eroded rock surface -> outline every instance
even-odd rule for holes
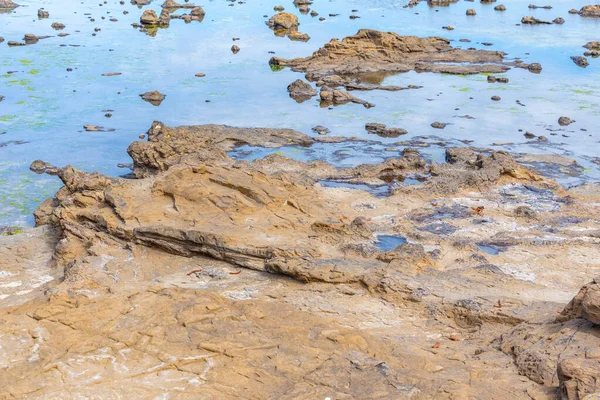
[[[432,162],[410,147],[381,163],[339,169],[323,161],[301,162],[276,154],[251,162],[234,160],[227,154],[237,146],[309,146],[317,140],[289,129],[236,128],[212,125],[170,128],[156,121],[148,132],[148,141],[133,143],[129,148],[137,179],[119,179],[66,167],[54,170],[39,160],[31,169],[57,172],[64,186],[34,214],[40,228],[0,239],[0,290],[9,297],[0,298],[0,363],[0,396],[37,398],[60,397],[144,398],[162,396],[233,398],[480,398],[551,399],[559,386],[567,399],[576,399],[594,391],[598,341],[596,281],[585,287],[569,306],[563,307],[586,281],[600,273],[599,194],[597,186],[568,191],[519,163],[507,153],[458,148],[447,149],[446,164]],[[359,188],[390,186],[386,197]],[[406,184],[415,176],[425,177],[420,184]],[[20,286],[30,291],[18,303]],[[394,237],[400,245],[383,246]]]
[[[316,82],[317,86],[331,89],[321,96],[325,104],[342,104],[350,102],[358,103],[370,107],[371,103],[359,99],[337,88],[343,86],[347,90],[386,90],[393,91],[420,88],[413,85],[405,87],[363,83],[360,78],[366,75],[372,80],[372,76],[379,76],[382,81],[385,75],[413,71],[458,74],[501,73],[511,68],[503,62],[504,53],[498,51],[478,50],[465,50],[451,47],[449,40],[438,37],[421,38],[413,36],[400,36],[394,33],[361,28],[356,35],[347,37],[342,40],[334,39],[308,57],[287,60],[273,56],[269,62],[272,67],[279,68],[287,66],[294,71],[305,72],[308,80]]]
[[[315,78],[330,75],[356,75],[379,72],[397,73],[410,71],[452,73],[464,74],[486,72],[494,73],[509,70],[508,66],[502,64],[505,53],[496,51],[478,50],[464,50],[451,47],[449,40],[438,37],[421,38],[413,36],[400,36],[394,33],[363,29],[356,34],[340,40],[334,39],[307,58],[285,59],[274,57],[270,60],[270,65],[288,66],[295,71],[307,72]],[[454,65],[454,63],[464,63],[468,65]]]

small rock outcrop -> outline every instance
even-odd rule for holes
[[[600,4],[596,4],[598,5],[588,5],[581,8],[578,13],[582,16],[585,17],[600,17]]]
[[[296,102],[301,103],[310,99],[318,94],[316,90],[309,84],[299,79],[290,84],[287,88],[290,97],[294,99]]]
[[[589,63],[586,57],[582,56],[571,56],[571,58],[576,65],[582,68],[586,68],[589,64]]]
[[[143,94],[140,94],[140,97],[144,100],[150,103],[155,106],[159,106],[166,97],[167,96],[163,94],[158,91],[153,91],[151,92],[147,92]]]
[[[158,25],[159,23],[159,18],[154,10],[145,10],[141,16],[140,19],[140,23],[144,25]]]

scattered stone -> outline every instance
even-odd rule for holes
[[[103,73],[102,76],[108,77],[113,76],[117,76],[123,74],[120,72],[110,72],[106,73]]]
[[[286,12],[281,12],[270,18],[266,23],[269,27],[275,30],[288,30],[293,28],[297,28],[299,25],[298,18],[294,15],[290,13]]]
[[[542,71],[542,65],[538,63],[532,63],[528,65],[527,69],[531,72],[538,73]]]
[[[586,57],[582,56],[571,56],[571,58],[576,65],[580,67],[585,68],[589,65],[589,63]]]
[[[57,175],[59,169],[56,167],[48,163],[41,160],[37,160],[32,162],[29,169],[37,174],[42,174]]]
[[[187,3],[183,4],[178,3],[173,0],[165,0],[163,4],[160,6],[164,9],[175,9],[186,8],[190,9],[196,7],[194,4]]]
[[[545,9],[552,9],[552,6],[548,5],[543,6],[539,6],[531,4],[527,7],[531,9],[536,9],[540,8]]]
[[[65,25],[61,23],[55,22],[51,24],[51,27],[55,30],[61,30],[65,28]]]
[[[158,91],[151,91],[153,92],[148,92],[139,95],[142,99],[150,103],[155,106],[159,106],[166,96]]]
[[[240,51],[240,47],[236,45],[233,45],[231,48],[231,52],[234,54],[236,54]]]
[[[498,5],[494,7],[494,10],[499,11],[506,11],[506,7],[502,4],[500,5]]]
[[[558,17],[556,18],[552,21],[554,24],[558,24],[561,25],[565,23],[565,21],[562,17]]]
[[[494,96],[493,97],[492,95],[491,100],[496,101],[500,101],[501,99],[501,97],[496,95]]]
[[[433,122],[430,126],[436,129],[444,129],[446,127],[447,123],[435,122]]]
[[[287,88],[290,97],[294,99],[297,103],[301,103],[310,99],[318,94],[316,90],[309,84],[299,79],[290,84]]]
[[[195,76],[196,77],[205,77],[206,75],[205,73],[199,72],[200,73],[196,73]]]
[[[468,16],[474,16],[476,15],[476,11],[473,9],[467,9],[466,14]]]
[[[83,127],[85,131],[90,132],[100,132],[104,131],[104,128],[99,126],[91,125],[84,125]]]
[[[37,14],[39,19],[49,18],[49,12],[42,9],[39,9]]]
[[[326,106],[329,105],[338,105],[350,103],[362,104],[365,108],[371,108],[375,106],[375,104],[366,101],[358,98],[354,96],[346,91],[344,91],[329,87],[325,85],[321,87],[320,96],[322,105]]]
[[[561,116],[558,120],[559,125],[562,126],[567,126],[575,122],[575,121],[570,119],[569,117]]]
[[[509,81],[509,79],[505,77],[497,77],[492,75],[488,75],[487,80],[488,83],[497,83],[495,82],[502,83],[508,83]]]
[[[370,134],[374,134],[386,138],[396,138],[400,136],[409,133],[405,129],[399,128],[387,128],[385,124],[377,123],[367,123],[365,126],[366,131]]]
[[[312,128],[312,131],[320,135],[325,135],[331,132],[329,131],[331,130],[323,126],[319,125]]]
[[[552,22],[540,20],[531,16],[526,16],[522,18],[521,23],[524,24],[528,24],[532,25],[539,24],[552,24]]]
[[[159,23],[159,19],[155,11],[150,9],[144,11],[140,18],[140,23],[144,25],[158,25]]]

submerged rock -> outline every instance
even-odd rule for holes
[[[297,101],[295,102],[301,103],[310,99],[318,94],[316,90],[309,84],[299,79],[290,84],[287,88],[290,97]]]

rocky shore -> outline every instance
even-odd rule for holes
[[[410,147],[382,163],[340,169],[321,161],[303,163],[275,154],[251,162],[234,160],[229,152],[237,146],[311,146],[320,140],[290,129],[235,128],[217,125],[170,127],[154,121],[145,141],[135,142],[128,148],[136,179],[115,178],[36,162],[35,171],[57,174],[65,185],[35,213],[37,228],[1,238],[1,287],[12,289],[0,299],[2,373],[0,377],[1,398],[62,398],[66,397],[143,398],[167,395],[179,398],[466,398],[580,399],[599,391],[600,286],[588,277],[598,275],[600,254],[600,192],[595,184],[567,190],[517,162],[509,153],[449,147],[444,164],[430,161]],[[378,196],[369,189],[389,185],[386,195]],[[414,184],[406,183],[416,176],[424,178]]]

